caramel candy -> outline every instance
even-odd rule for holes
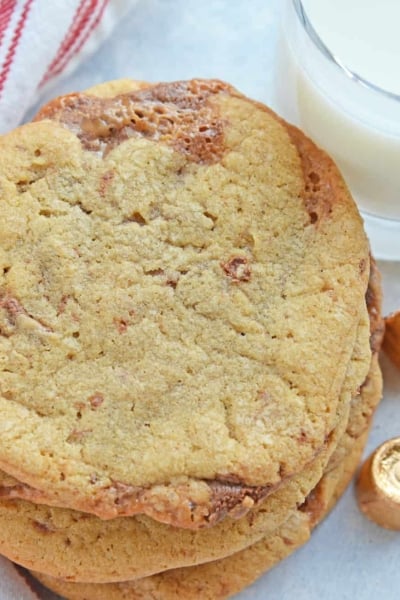
[[[385,317],[385,333],[382,347],[384,351],[395,365],[400,369],[400,310],[398,310]]]
[[[361,469],[357,483],[357,498],[360,508],[368,518],[384,528],[396,530],[400,530],[400,437],[386,441],[377,448],[371,456],[366,460]]]

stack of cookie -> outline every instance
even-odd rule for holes
[[[382,387],[377,355],[381,339],[380,287],[359,214],[333,162],[297,130],[278,119],[272,112],[222,82],[198,80],[154,85],[123,80],[57,99],[43,108],[35,120],[0,139],[0,186],[3,202],[0,243],[1,394],[0,399],[0,552],[30,570],[47,586],[70,599],[228,599],[308,539],[311,530],[344,489],[357,464]]]

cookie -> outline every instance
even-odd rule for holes
[[[278,531],[250,547],[225,559],[189,568],[170,571],[136,581],[105,584],[88,584],[67,582],[37,573],[32,573],[41,583],[69,600],[157,600],[199,600],[223,600],[232,596],[246,587],[281,560],[288,556],[308,540],[312,529],[329,511],[346,488],[358,464],[367,436],[367,431],[354,443],[353,448],[341,464],[323,478],[306,503],[291,514]]]
[[[220,81],[194,81],[152,85],[106,98],[90,94],[72,94],[46,105],[34,122],[0,138],[0,156],[3,208],[0,251],[1,282],[0,311],[2,382],[0,401],[0,468],[22,482],[51,495],[61,505],[96,514],[102,518],[143,513],[159,521],[187,528],[210,527],[230,513],[241,515],[306,468],[324,446],[327,434],[335,428],[339,395],[354,345],[368,279],[368,245],[357,210],[333,162],[298,131],[282,123],[269,111]],[[354,390],[364,380],[370,359],[365,358],[363,377],[354,382]]]

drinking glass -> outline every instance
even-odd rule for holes
[[[301,0],[286,0],[282,23],[281,37],[278,51],[275,96],[274,102],[276,110],[286,119],[302,128],[312,139],[332,156],[338,165],[362,214],[373,253],[377,258],[389,260],[400,260],[400,96],[353,72],[346,64],[345,58],[330,50],[312,23]],[[354,44],[357,44],[357,31],[354,31]],[[400,55],[398,66],[400,70]]]

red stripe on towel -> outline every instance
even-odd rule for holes
[[[17,0],[6,0],[1,7],[0,12],[0,47],[3,41],[4,36],[10,21],[16,5]]]
[[[8,76],[15,56],[16,51],[18,47],[20,39],[24,29],[33,0],[27,0],[22,10],[20,17],[18,21],[13,35],[4,61],[1,69],[0,76],[0,98],[1,96]]]
[[[54,58],[49,65],[43,77],[42,82],[43,83],[49,79],[51,75],[50,74],[53,69],[68,50],[70,46],[74,41],[76,37],[79,33],[81,24],[81,14],[85,7],[87,0],[81,0],[76,10],[71,23],[60,45]]]
[[[101,6],[98,14],[88,30],[87,30],[85,34],[75,49],[72,56],[70,58],[78,53],[81,49],[84,44],[87,40],[90,35],[98,25],[103,15],[109,0],[103,0],[103,2]]]
[[[76,16],[79,20],[74,21],[64,40],[61,45],[55,58],[52,62],[42,80],[40,85],[44,85],[49,79],[58,74],[63,70],[70,57],[74,52],[75,45],[79,42],[80,37],[85,34],[85,30],[90,26],[90,21],[97,8],[99,0],[89,0],[89,2],[83,0],[78,9],[80,15],[76,14]]]

